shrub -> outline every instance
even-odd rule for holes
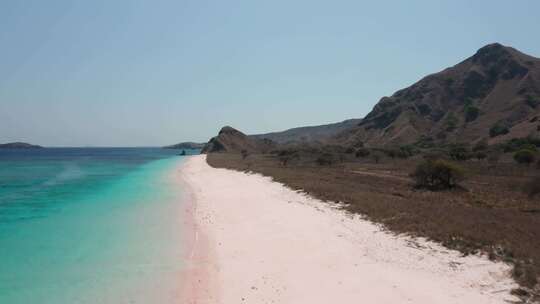
[[[381,153],[377,152],[376,152],[372,154],[372,159],[373,157],[374,162],[378,164],[380,161],[382,157]]]
[[[244,149],[242,150],[241,151],[242,159],[246,159],[249,154],[250,153],[246,150]]]
[[[393,159],[396,158],[399,152],[397,149],[386,149],[382,151],[385,155]]]
[[[362,148],[364,147],[364,143],[362,141],[358,141],[352,146],[355,148]]]
[[[487,154],[484,152],[480,151],[475,153],[475,157],[479,160],[482,160],[487,158]]]
[[[453,188],[464,178],[464,170],[460,167],[447,161],[441,160],[426,160],[419,164],[411,175],[416,180],[416,187],[421,188],[425,188],[431,190],[441,190]]]
[[[335,161],[335,159],[333,155],[329,153],[323,153],[323,154],[318,157],[317,157],[316,161],[318,165],[324,166],[327,165],[327,166],[332,165]]]
[[[451,147],[450,146],[449,155],[450,157],[455,160],[466,160],[470,158],[470,154],[466,146],[462,145],[455,145]]]
[[[536,99],[535,99],[531,96],[527,96],[527,97],[525,101],[527,105],[534,109],[539,105],[540,105],[540,101]]]
[[[345,153],[350,154],[354,153],[355,151],[354,147],[348,147],[347,149],[346,147]]]
[[[283,166],[287,166],[289,162],[290,161],[294,159],[300,158],[299,152],[297,150],[291,149],[287,149],[283,150],[280,150],[276,153],[278,154],[278,158]]]
[[[425,148],[426,149],[435,147],[434,139],[433,138],[428,136],[422,135],[419,140],[415,143],[414,142],[414,146],[421,148]]]
[[[487,150],[489,146],[488,145],[487,140],[483,139],[483,140],[478,141],[474,146],[472,150],[474,151],[474,152]]]
[[[457,128],[458,122],[459,122],[457,118],[453,113],[449,113],[447,117],[445,122],[446,126],[446,131],[451,131]]]
[[[498,122],[490,128],[489,133],[490,137],[495,137],[501,135],[503,135],[509,133],[509,128],[502,123],[500,122]]]
[[[477,119],[480,113],[480,109],[474,106],[466,106],[465,109],[465,118],[466,122],[471,122]]]
[[[535,158],[535,152],[527,149],[522,149],[514,154],[514,159],[517,163],[530,165],[530,163],[534,162]]]
[[[528,149],[533,151],[537,151],[537,147],[540,147],[540,139],[535,137],[527,137],[525,138],[514,138],[508,141],[503,144],[502,145],[504,152],[514,152],[523,149]]]
[[[366,157],[370,155],[370,151],[369,150],[364,148],[361,148],[357,150],[355,154],[356,157]]]
[[[416,151],[415,152],[415,148],[411,145],[404,145],[406,146],[401,146],[399,149],[400,155],[399,153],[399,157],[403,158],[407,158],[414,155]]]
[[[533,152],[537,152],[538,150],[536,146],[532,144],[525,144],[519,148],[521,149],[519,150],[528,150]]]

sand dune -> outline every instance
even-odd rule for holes
[[[510,266],[500,263],[494,263],[477,256],[462,257],[458,252],[449,250],[426,240],[395,236],[385,232],[378,226],[357,216],[352,216],[330,205],[291,190],[263,176],[213,168],[207,165],[204,156],[194,156],[187,160],[179,172],[180,177],[190,193],[193,203],[193,229],[190,237],[192,248],[185,284],[185,303],[427,303],[504,303],[515,298],[510,295],[510,290],[518,286],[509,277]]]

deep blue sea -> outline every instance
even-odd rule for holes
[[[185,157],[177,156],[178,151],[155,148],[47,148],[32,150],[0,150],[0,303],[18,304],[111,303],[172,303],[179,293],[178,277],[182,267],[181,211],[182,205],[182,191],[172,177]]]

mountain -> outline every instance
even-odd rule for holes
[[[165,149],[202,149],[205,145],[205,143],[186,142],[182,142],[177,144],[163,147]]]
[[[381,98],[374,108],[358,125],[335,136],[334,140],[343,143],[351,143],[362,142],[368,146],[380,146],[408,144],[420,141],[443,142],[473,142],[485,139],[491,144],[517,137],[536,136],[540,135],[540,59],[524,54],[513,48],[494,43],[482,47],[471,57],[452,67],[426,77],[409,87],[395,92],[392,96]]]
[[[268,139],[279,144],[283,144],[297,142],[324,141],[357,125],[361,122],[361,119],[350,119],[341,122],[315,126],[310,126],[294,128],[279,132],[275,132],[263,134],[251,135],[251,137],[259,139]]]
[[[265,152],[273,148],[275,144],[271,140],[265,139],[252,138],[237,130],[229,126],[225,126],[219,131],[218,136],[211,138],[209,142],[204,147],[200,153],[221,152],[240,152],[244,150],[248,152]]]
[[[35,149],[44,148],[42,147],[37,145],[33,145],[28,143],[18,142],[11,142],[13,143],[0,144],[0,149]]]

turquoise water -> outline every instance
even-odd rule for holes
[[[181,235],[182,193],[172,177],[182,159],[171,151],[156,149],[47,149],[43,150],[12,152],[0,151],[0,303],[173,303],[179,292],[178,276],[182,268],[183,251]]]

